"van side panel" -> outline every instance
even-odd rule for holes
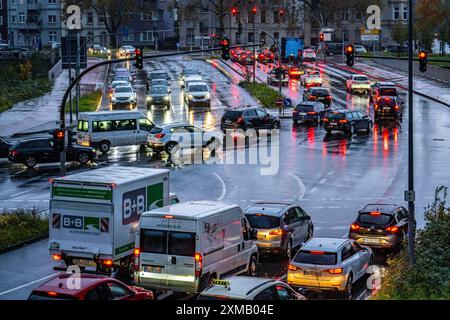
[[[223,250],[225,247],[225,242],[226,226],[223,225],[222,214],[218,214],[198,220],[199,239],[199,243],[201,247],[200,251],[203,257],[203,266],[202,275],[208,278],[203,280],[208,282],[209,277],[215,275],[217,277],[224,272],[224,267],[221,262],[223,258]]]

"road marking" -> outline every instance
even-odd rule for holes
[[[50,274],[52,275],[49,275],[40,279],[27,283],[12,289],[2,292],[0,292],[0,296],[7,294],[8,294],[15,291],[23,288],[34,284],[47,279],[51,277],[55,276],[55,274]]]
[[[215,172],[213,172],[216,177],[220,180],[222,187],[222,192],[219,198],[217,198],[217,201],[220,201],[225,197],[227,190],[226,184],[222,177]]]
[[[296,181],[299,187],[299,195],[296,200],[300,200],[305,196],[306,190],[305,186],[301,178],[300,178],[296,175],[292,173],[289,173]]]
[[[10,198],[13,198],[24,194],[30,192],[30,190],[26,190],[22,192],[21,192],[11,195],[10,194]]]

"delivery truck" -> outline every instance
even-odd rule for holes
[[[297,63],[301,60],[301,56],[300,56],[303,49],[304,48],[304,44],[303,39],[297,38],[290,38],[282,37],[281,40],[281,56],[282,62],[297,62]],[[292,59],[295,61],[290,61]]]
[[[54,269],[63,270],[69,266],[76,265],[86,272],[94,268],[93,272],[109,274],[115,273],[121,276],[132,276],[133,270],[133,256],[135,244],[135,236],[141,214],[146,211],[169,205],[169,170],[118,166],[111,166],[103,168],[82,172],[51,180],[51,195],[49,217],[49,251],[54,260],[59,260],[66,265]]]

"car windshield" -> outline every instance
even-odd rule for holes
[[[236,119],[242,116],[242,112],[240,111],[228,111],[224,114],[223,118],[228,119]]]
[[[320,76],[320,72],[316,71],[312,71],[314,72],[309,72],[309,75],[314,76]]]
[[[198,84],[199,85],[195,84],[194,85],[190,85],[189,88],[189,92],[204,92],[208,91],[208,87],[206,85]]]
[[[194,69],[184,69],[183,72],[184,75],[194,75],[198,74],[198,71]]]
[[[166,79],[167,77],[165,73],[153,73],[150,75],[151,79]]]
[[[319,96],[328,96],[329,94],[329,92],[327,90],[323,89],[315,89],[317,90],[313,90],[313,94]]]
[[[276,228],[280,226],[280,218],[272,216],[260,214],[256,213],[257,214],[246,214],[246,216],[252,228],[261,229],[271,229]]]
[[[385,214],[383,214],[376,212],[378,213],[361,213],[358,217],[357,222],[367,225],[372,225],[383,226],[388,225],[392,222],[393,218],[393,216]]]
[[[119,81],[121,82],[115,82],[112,84],[112,88],[113,86],[114,88],[120,86],[127,86],[128,84],[128,83],[124,81]]]
[[[311,251],[301,250],[296,256],[294,260],[294,262],[300,263],[303,264],[326,265],[335,265],[337,262],[337,253],[318,251]]]
[[[326,117],[331,120],[341,120],[345,118],[345,115],[343,113],[339,113],[331,112],[332,113],[327,113]]]
[[[396,88],[383,88],[381,89],[380,90],[380,95],[383,96],[397,96],[397,92]]]
[[[376,102],[380,105],[384,106],[388,106],[392,107],[396,105],[397,103],[395,99],[389,98],[381,98]]]
[[[124,87],[118,87],[115,89],[115,93],[131,93],[132,91],[131,87],[127,87],[123,86]]]
[[[161,85],[168,86],[169,84],[169,82],[167,80],[163,79],[154,79],[156,80],[152,81],[152,86]]]
[[[301,105],[301,104],[296,106],[296,110],[304,112],[310,112],[314,111],[314,106],[312,105]]]
[[[158,87],[152,87],[151,89],[151,93],[154,94],[167,94],[168,92],[168,91],[167,87],[163,87],[162,86]]]
[[[369,81],[369,79],[367,77],[363,76],[358,76],[354,77],[354,80],[357,81]]]
[[[156,127],[153,127],[150,131],[151,134],[156,134],[161,132],[162,130],[162,128],[158,127],[154,126]]]

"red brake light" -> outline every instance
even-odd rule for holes
[[[319,251],[314,250],[310,251],[310,254],[316,255],[320,255],[324,254],[324,251]]]
[[[173,215],[165,215],[164,218],[167,219],[173,219]]]
[[[307,114],[311,115],[315,115],[318,113],[316,112],[307,112]]]
[[[336,268],[327,270],[329,272],[327,273],[334,274],[341,274],[343,270],[342,268]]]
[[[283,230],[281,229],[277,229],[275,230],[271,230],[269,233],[269,235],[272,235],[279,236],[283,234]]]
[[[236,122],[239,124],[243,124],[244,123],[244,119],[241,117],[239,117]]]
[[[329,96],[326,96],[326,99],[332,100],[330,99],[332,98],[331,95],[327,95]]]
[[[397,112],[399,110],[399,106],[398,105],[394,105],[396,106],[394,107]]]
[[[155,137],[158,139],[160,139],[164,137],[166,135],[162,133],[158,133],[160,134],[156,134]]]
[[[399,230],[397,226],[390,226],[392,227],[387,227],[385,230],[388,232],[395,233],[399,231],[397,230]]]
[[[379,216],[382,214],[379,212],[370,212],[370,215],[375,216]]]
[[[11,153],[12,156],[14,157],[19,155],[20,153],[20,152],[16,150],[12,150]]]
[[[52,259],[56,261],[58,261],[62,260],[62,256],[59,254],[52,254]]]
[[[361,229],[361,226],[357,225],[359,224],[353,223],[351,225],[351,230],[356,230],[354,231]]]
[[[376,110],[380,107],[379,106],[378,104],[375,104],[374,108],[375,106],[375,110]]]
[[[316,96],[310,96],[310,100],[316,100]]]
[[[339,123],[348,123],[348,120],[344,120],[346,119],[342,120],[339,120]]]
[[[48,294],[46,295],[51,296],[57,296],[57,293],[52,291],[50,291],[46,293]]]
[[[107,266],[111,266],[113,265],[113,261],[110,259],[106,259],[108,260],[104,260],[102,261],[103,265]]]

